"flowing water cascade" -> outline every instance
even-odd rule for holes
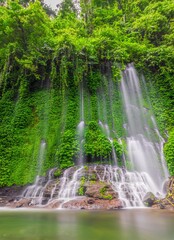
[[[84,115],[84,94],[83,83],[82,81],[80,88],[80,122],[77,127],[77,136],[79,144],[79,150],[77,164],[79,165],[83,165],[84,163],[83,144],[84,146],[84,130],[85,126]]]
[[[94,169],[95,170],[98,177],[101,182],[106,182],[111,184],[114,191],[118,193],[119,198],[122,202],[125,208],[126,207],[144,207],[143,200],[144,197],[146,193],[152,191],[150,190],[155,190],[155,187],[153,181],[148,174],[144,173],[133,172],[129,172],[124,168],[122,168],[114,167],[110,165],[106,165],[104,166],[95,166]]]
[[[114,127],[113,115],[114,111],[113,110],[113,103],[114,85],[109,72],[108,76],[109,74],[108,78],[104,77],[103,77],[102,81],[102,85],[99,90],[98,95],[98,112],[99,124],[101,128],[101,129],[107,138],[109,140],[112,147],[112,159],[113,164],[117,166],[118,165],[116,152],[114,146],[113,142],[113,138],[111,136],[111,131],[109,126],[108,115],[109,113],[109,117],[112,127],[112,133],[113,131],[115,136],[115,129],[113,129]],[[104,87],[105,85],[105,89]]]
[[[31,204],[36,205],[42,205],[42,204],[44,200],[44,193],[47,188],[49,185],[53,180],[53,174],[55,170],[55,168],[54,168],[50,170],[49,169],[47,178],[38,176],[36,178],[35,183],[27,188],[26,189],[23,193],[22,197],[25,198],[30,198],[32,199]]]
[[[121,90],[124,108],[125,120],[123,127],[126,133],[127,153],[124,152],[122,156],[123,163],[123,167],[118,167],[117,158],[113,140],[117,136],[114,124],[114,120],[115,108],[113,107],[115,96],[113,98],[113,92],[114,86],[110,78],[108,85],[99,89],[98,96],[98,112],[99,126],[111,144],[112,148],[112,160],[114,164],[110,165],[92,165],[84,166],[85,161],[83,149],[84,143],[85,117],[87,122],[90,119],[85,115],[84,117],[84,93],[83,82],[80,86],[80,121],[77,127],[77,139],[79,143],[79,154],[77,160],[77,166],[69,168],[63,171],[60,178],[55,178],[54,173],[55,169],[51,169],[48,173],[46,177],[38,177],[41,173],[45,153],[46,145],[45,141],[41,141],[38,160],[38,167],[37,176],[34,184],[26,189],[23,194],[23,198],[27,198],[32,199],[31,204],[41,206],[55,205],[59,208],[63,208],[70,200],[79,198],[79,190],[81,185],[81,181],[85,179],[85,188],[91,184],[90,180],[90,174],[95,174],[96,178],[94,182],[100,186],[101,182],[109,184],[122,202],[124,207],[144,207],[143,199],[148,192],[152,193],[162,195],[161,189],[163,181],[168,177],[168,173],[163,153],[164,140],[160,134],[154,117],[152,113],[151,107],[145,108],[143,104],[144,100],[139,79],[133,66],[130,64],[123,74],[121,82]],[[123,148],[123,139],[119,138],[118,141]],[[131,171],[125,169],[129,164]],[[108,117],[112,111],[111,119]],[[80,197],[87,197],[85,195]]]
[[[122,148],[122,158],[123,166],[126,167],[126,158],[124,149],[123,144],[123,140],[120,138],[119,137],[118,141]]]
[[[129,65],[123,74],[121,82],[121,92],[122,92],[125,114],[127,121],[124,126],[126,126],[127,134],[127,142],[128,158],[132,165],[132,170],[136,171],[140,173],[145,172],[152,178],[156,189],[151,189],[155,194],[161,191],[161,187],[164,180],[168,177],[168,173],[164,158],[163,151],[163,147],[164,141],[160,134],[153,116],[151,109],[148,109],[143,106],[143,98],[139,79],[133,65]]]
[[[83,167],[72,167],[65,170],[62,176],[58,182],[53,174],[56,169],[51,169],[48,173],[47,177],[38,179],[38,186],[37,191],[33,191],[34,184],[30,190],[32,191],[27,190],[23,197],[27,198],[32,199],[31,204],[42,207],[58,203],[58,208],[60,209],[64,207],[64,204],[72,200],[77,199],[82,197],[78,197],[78,193],[81,183],[81,179],[86,179],[86,185],[91,184],[89,180],[91,175],[95,175],[96,181],[100,187],[102,182],[111,186],[114,192],[118,194],[118,197],[121,201],[124,207],[144,207],[143,199],[146,194],[151,191],[156,192],[156,187],[153,181],[149,175],[144,172],[140,173],[135,171],[136,172],[131,172],[127,171],[124,167],[120,168],[115,166],[109,165],[91,165],[86,168],[82,166]]]
[[[111,136],[109,126],[107,124],[103,124],[100,120],[99,122],[99,126],[100,125],[102,130],[107,137],[107,138],[110,142],[112,147],[112,159],[115,166],[116,166],[118,165],[117,160],[116,152],[113,144],[113,140],[110,136],[110,134]]]
[[[59,199],[68,199],[75,198],[76,196],[77,191],[79,187],[80,181],[81,173],[84,167],[79,167],[73,174],[71,179],[69,173],[69,172],[71,169],[66,170],[63,175],[62,180],[61,187],[58,196]]]
[[[44,160],[45,152],[46,148],[46,144],[45,140],[42,140],[40,144],[39,156],[38,157],[37,174],[34,184],[30,186],[25,189],[22,195],[22,197],[30,198],[34,199],[38,197],[41,192],[41,191],[43,187],[44,182],[44,178],[42,177],[40,177],[43,164]]]
[[[38,159],[38,171],[37,169],[38,175],[40,175],[42,168],[45,156],[46,144],[45,140],[42,140],[40,146],[39,154]]]
[[[55,202],[61,202],[60,206],[59,204],[59,209],[63,208],[63,204],[73,199],[77,198],[77,193],[80,185],[80,181],[84,167],[82,165],[81,167],[77,167],[77,169],[74,169],[74,167],[66,169],[64,172],[62,178],[61,176],[60,182],[53,187],[51,191],[51,197],[48,202],[48,203]]]

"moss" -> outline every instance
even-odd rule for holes
[[[88,171],[89,167],[88,166],[84,166],[85,171]]]
[[[78,190],[78,194],[79,196],[83,196],[85,193],[85,189],[86,189],[84,185],[85,185],[86,179],[84,176],[82,178],[81,176],[80,182],[80,186]]]
[[[89,175],[88,180],[90,181],[94,181],[94,183],[97,179],[97,177],[95,173],[93,173]]]
[[[100,189],[100,194],[101,198],[105,199],[106,200],[112,200],[113,198],[113,196],[112,195],[107,193],[107,187],[105,186]]]
[[[59,178],[61,176],[62,172],[62,170],[60,169],[56,169],[55,173],[54,171],[54,176],[55,178]]]

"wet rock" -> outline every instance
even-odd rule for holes
[[[150,207],[154,204],[157,199],[153,193],[152,192],[148,192],[148,194],[147,192],[143,199],[143,204],[144,202],[145,206]]]
[[[87,198],[83,197],[85,198],[70,200],[70,201],[63,204],[63,208],[70,209],[81,209],[92,210],[96,209],[105,210],[110,210],[123,208],[122,202],[121,201],[117,199],[107,200],[100,199],[96,199],[93,204],[90,204],[89,199],[91,202],[91,199]]]
[[[160,208],[161,209],[165,209],[165,206],[163,204],[159,204]]]
[[[86,195],[88,197],[99,198],[100,196],[100,192],[99,192],[101,188],[101,185],[96,183],[96,184],[91,185],[87,185],[86,188],[85,196]]]
[[[118,198],[118,194],[113,190],[110,184],[108,184],[101,182],[96,182],[93,184],[88,184],[84,185],[86,186],[85,196],[90,197],[97,199],[97,198],[100,199],[109,199]]]
[[[88,199],[87,203],[90,204],[94,204],[95,202],[95,200],[93,199]]]
[[[18,208],[25,207],[29,207],[31,202],[31,199],[24,198],[18,201],[10,202],[5,206],[12,208]]]
[[[23,191],[24,191],[25,187],[26,186],[17,186],[15,185],[11,187],[6,187],[0,188],[0,207],[4,207],[5,206],[11,202],[15,201],[16,200],[18,196],[20,196]]]
[[[165,184],[165,188],[166,186],[167,192],[166,197],[162,199],[158,199],[153,205],[152,207],[156,209],[160,209],[173,210],[174,212],[174,176],[173,176],[171,177],[170,177],[168,181]]]

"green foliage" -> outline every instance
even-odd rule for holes
[[[170,133],[168,141],[165,145],[164,147],[164,151],[168,167],[171,175],[174,175],[174,131],[173,129]]]
[[[81,176],[80,182],[80,186],[78,190],[78,195],[80,196],[84,196],[85,192],[85,185],[84,187],[86,180],[84,176],[82,178]]]
[[[120,159],[123,153],[123,146],[115,139],[114,138],[113,143],[116,153],[117,157]]]
[[[102,198],[106,200],[112,200],[113,198],[113,196],[112,195],[107,193],[107,187],[105,186],[101,188],[100,191],[101,198]]]
[[[54,173],[54,177],[56,178],[60,177],[62,173],[61,169],[56,169],[56,171]]]
[[[85,153],[87,156],[98,157],[106,158],[107,156],[108,158],[111,153],[112,149],[112,147],[109,141],[99,128],[99,126],[97,122],[91,121],[89,123],[85,133],[85,140],[84,149]]]
[[[71,130],[66,130],[68,131],[65,131],[61,138],[61,142],[58,149],[56,153],[56,157],[59,165],[61,169],[67,168],[73,165],[73,157],[74,159],[77,153],[77,142],[74,136],[73,132],[69,131]]]

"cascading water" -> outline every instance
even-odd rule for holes
[[[44,177],[37,176],[34,184],[28,187],[23,193],[22,197],[25,198],[30,198],[32,199],[31,204],[36,205],[42,205],[42,204],[44,200],[44,193],[46,189],[53,180],[53,174],[55,170],[55,168],[52,169],[48,171],[48,177],[47,181]]]
[[[34,184],[30,186],[25,189],[22,195],[22,197],[30,198],[34,199],[38,197],[41,193],[43,186],[44,178],[39,176],[41,173],[42,168],[44,160],[45,151],[46,147],[46,143],[45,140],[42,140],[40,144],[39,154],[38,159],[37,174]]]
[[[116,165],[118,165],[117,162],[117,157],[115,149],[113,144],[113,140],[110,136],[110,132],[109,127],[107,124],[103,124],[100,120],[99,122],[99,126],[100,125],[104,133],[107,137],[107,138],[110,142],[112,147],[112,158],[114,165],[118,166]]]
[[[46,147],[46,143],[45,140],[42,140],[40,144],[40,147],[38,159],[38,171],[37,169],[38,175],[40,175],[42,168],[44,160],[45,151]]]
[[[64,204],[69,201],[77,197],[77,193],[80,185],[80,181],[84,167],[83,166],[78,168],[72,173],[71,171],[75,169],[71,168],[70,168],[64,171],[64,173],[60,181],[58,194],[53,200],[61,201],[61,204],[59,205],[59,209],[63,208],[63,204]],[[55,195],[53,191],[51,194],[51,195]],[[54,191],[56,190],[54,189],[53,189]]]
[[[153,180],[156,189],[151,189],[154,193],[159,192],[163,181],[168,177],[168,173],[163,154],[163,141],[156,124],[154,118],[154,116],[150,115],[151,110],[147,109],[143,106],[143,98],[140,85],[139,79],[133,65],[129,65],[123,74],[121,82],[121,90],[122,94],[125,113],[127,119],[127,123],[125,124],[127,132],[127,140],[128,158],[132,165],[132,169],[140,173],[144,172],[150,176]],[[151,124],[154,128],[152,130]],[[155,139],[161,140],[159,141],[153,139]]]
[[[143,198],[147,192],[149,192],[153,190],[155,191],[155,186],[153,182],[153,181],[148,174],[144,173],[133,172],[129,172],[124,168],[122,168],[114,167],[110,165],[107,165],[103,166],[95,166],[94,169],[96,173],[97,176],[101,182],[105,182],[110,183],[115,192],[117,192],[119,196],[119,198],[122,202],[125,208],[126,207],[142,207],[144,206],[143,202]]]
[[[77,163],[79,165],[83,165],[84,163],[83,145],[84,141],[84,129],[85,125],[84,118],[84,96],[83,81],[80,87],[80,122],[77,127],[77,134],[79,145],[79,151]]]
[[[62,178],[62,182],[60,191],[59,192],[58,198],[61,199],[68,199],[76,197],[76,195],[80,182],[81,173],[84,167],[79,167],[73,174],[72,179],[69,178],[69,173],[70,169],[66,170]]]
[[[124,207],[144,207],[143,200],[146,193],[151,191],[155,192],[156,187],[153,181],[150,176],[146,173],[130,172],[125,169],[110,165],[90,165],[86,171],[85,167],[72,167],[65,170],[62,177],[57,182],[53,175],[55,169],[50,170],[46,182],[46,178],[42,178],[42,180],[40,183],[40,189],[37,194],[32,191],[32,194],[28,193],[23,197],[32,199],[31,205],[36,205],[42,207],[46,206],[50,204],[54,204],[58,203],[58,207],[59,209],[63,208],[65,203],[78,198],[78,192],[81,183],[81,179],[86,179],[86,187],[92,184],[88,179],[92,176],[96,175],[96,184],[98,181],[98,186],[102,186],[102,182],[104,184],[111,185],[112,189],[116,192]]]
[[[84,156],[83,151],[85,122],[84,115],[84,94],[83,83],[80,87],[80,122],[77,127],[77,133],[79,144],[79,155],[77,161],[77,166],[66,169],[58,181],[54,176],[54,169],[50,170],[47,177],[39,177],[44,159],[46,145],[45,140],[41,142],[38,161],[38,170],[36,179],[34,185],[28,187],[23,193],[23,197],[32,199],[31,204],[42,206],[58,203],[59,208],[63,208],[65,203],[77,197],[81,182],[82,177],[90,186],[90,172],[97,175],[95,180],[100,186],[101,182],[108,183],[117,194],[119,198],[122,202],[124,207],[144,207],[143,199],[147,192],[160,193],[163,181],[168,177],[168,173],[163,153],[163,145],[165,141],[160,134],[154,117],[150,107],[146,108],[143,105],[143,96],[141,90],[140,83],[134,67],[130,65],[123,74],[121,82],[121,91],[124,105],[125,117],[124,127],[127,134],[127,156],[123,153],[123,165],[126,166],[127,160],[130,160],[131,172],[124,167],[120,168],[117,165],[117,158],[113,143],[113,133],[115,137],[114,120],[108,121],[108,112],[112,112],[111,118],[113,118],[114,112],[112,105],[114,100],[111,96],[113,86],[110,79],[108,90],[109,97],[104,95],[105,89],[101,87],[98,97],[98,102],[99,124],[103,132],[110,142],[112,146],[112,159],[115,166],[107,165],[95,165],[84,167]],[[120,137],[119,142],[122,146],[122,140]]]

